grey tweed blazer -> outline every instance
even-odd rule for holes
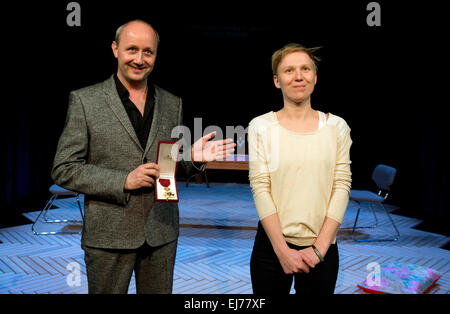
[[[171,137],[171,131],[176,126],[182,124],[182,100],[155,85],[155,104],[152,124],[146,147],[141,147],[132,125],[117,92],[113,76],[106,81],[70,92],[68,110],[64,128],[58,143],[52,171],[52,178],[56,184],[68,189],[85,194],[85,213],[82,237],[82,245],[101,248],[130,249],[140,247],[145,241],[152,246],[159,246],[177,239],[179,232],[179,212],[177,203],[166,203],[154,202],[154,188],[146,188],[136,192],[127,192],[123,189],[127,174],[144,162],[156,162],[158,140],[179,140]],[[199,171],[191,162],[181,160],[180,165],[189,176]]]

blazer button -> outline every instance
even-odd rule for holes
[[[148,163],[146,162],[148,161],[146,157],[144,157],[144,161],[143,159],[144,163]]]

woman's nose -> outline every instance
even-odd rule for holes
[[[295,80],[299,81],[303,79],[303,76],[301,71],[300,70],[296,70],[295,73]]]

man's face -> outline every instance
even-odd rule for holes
[[[276,87],[282,90],[283,96],[286,99],[295,103],[300,103],[309,98],[313,91],[317,81],[317,77],[312,60],[305,52],[294,52],[285,56],[280,63],[278,67],[277,73],[274,77],[274,82]]]
[[[118,60],[118,74],[119,78],[131,83],[145,80],[153,69],[156,57],[157,49],[157,39],[156,34],[151,27],[143,23],[136,22],[132,22],[125,27],[120,37],[119,43],[113,42],[112,47],[114,55]]]

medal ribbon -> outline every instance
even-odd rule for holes
[[[170,184],[170,180],[168,179],[159,179],[160,184],[164,187],[168,187]]]

